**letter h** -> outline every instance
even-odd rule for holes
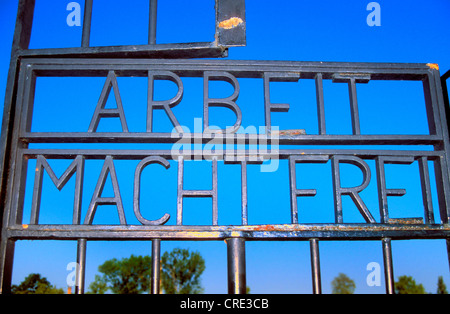
[[[178,160],[178,184],[177,207],[177,225],[183,225],[183,198],[186,197],[197,198],[197,197],[201,198],[212,197],[213,225],[218,226],[218,211],[217,188],[217,158],[212,156],[212,190],[184,190],[183,184],[184,180],[184,157],[179,155]]]

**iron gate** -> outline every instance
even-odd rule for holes
[[[379,240],[382,245],[387,293],[394,293],[394,279],[391,240],[410,239],[446,239],[450,251],[450,230],[449,143],[445,103],[438,66],[433,64],[351,63],[169,59],[174,58],[223,56],[226,47],[245,43],[245,13],[242,1],[229,12],[231,1],[217,0],[217,26],[224,18],[234,26],[218,27],[217,36],[224,40],[195,47],[190,44],[156,45],[154,31],[156,25],[150,26],[149,45],[144,47],[89,48],[89,16],[92,11],[92,1],[87,0],[81,48],[28,50],[34,0],[20,0],[19,9],[6,97],[2,137],[2,166],[1,199],[3,206],[0,271],[2,294],[10,291],[15,242],[19,240],[69,240],[78,242],[77,259],[78,264],[76,293],[83,293],[87,242],[102,240],[152,240],[152,293],[159,293],[160,241],[181,240],[226,241],[228,249],[228,292],[244,294],[246,290],[245,241],[310,241],[313,291],[321,294],[319,242],[330,240]],[[362,133],[357,94],[357,85],[379,80],[384,81],[418,81],[423,83],[429,135],[383,135]],[[102,77],[106,80],[90,124],[85,132],[33,132],[31,127],[36,81],[38,77]],[[291,224],[250,225],[248,221],[247,166],[269,160],[288,160],[291,203]],[[313,80],[316,87],[318,134],[307,134],[302,130],[274,130],[271,123],[271,112],[289,111],[289,105],[271,103],[270,82],[296,82],[300,80]],[[335,224],[309,224],[299,223],[298,198],[316,196],[316,189],[298,189],[295,167],[299,164],[331,163],[332,172]],[[169,161],[175,161],[178,167],[176,224],[165,226],[171,215],[166,214],[156,220],[149,220],[142,215],[139,202],[142,171],[150,164],[158,164],[169,169]],[[386,188],[385,164],[414,164],[419,166],[423,206],[423,218],[393,219],[389,214],[387,197],[405,195],[405,190]],[[39,224],[43,172],[48,174],[56,187],[61,190],[71,178],[75,177],[75,187],[72,224]],[[219,225],[218,188],[218,163],[241,165],[241,225]],[[148,77],[147,131],[139,133],[129,131],[122,105],[117,81],[118,77]],[[241,134],[237,132],[242,123],[242,113],[236,101],[240,93],[239,78],[259,79],[264,87],[264,111],[266,126],[263,134]],[[324,106],[323,81],[348,84],[352,135],[327,134]],[[181,100],[185,91],[182,78],[202,78],[204,90],[203,99],[203,133],[186,133],[172,110]],[[139,161],[134,177],[133,211],[141,225],[129,225],[124,212],[115,170],[115,162],[123,160]],[[209,161],[212,171],[212,190],[188,190],[184,188],[184,162],[194,159]],[[183,198],[212,198],[212,223],[207,226],[183,225]],[[81,217],[81,203],[85,163],[92,160],[103,161],[102,170],[86,214]],[[181,150],[141,149],[144,144],[230,143],[233,149],[197,150]],[[231,110],[236,118],[235,126],[222,130],[209,129],[209,107],[221,107]],[[23,209],[28,163],[35,160],[36,165],[30,221],[23,221]],[[119,225],[93,225],[97,206],[115,205],[120,221]],[[344,164],[356,165],[363,177],[363,184],[355,187],[342,187],[340,167]],[[368,208],[360,194],[373,178],[377,181],[379,221],[374,218],[373,209]],[[158,101],[153,99],[155,80],[171,81],[177,86],[176,96],[170,100]],[[342,196],[350,196],[365,223],[348,223],[344,222]],[[163,110],[173,125],[175,132],[160,133],[152,132],[154,110]],[[209,85],[210,81],[226,81],[233,87],[233,94],[226,98],[210,98]],[[132,149],[95,149],[65,148],[59,144],[100,144],[134,144]],[[434,166],[440,221],[434,218],[429,166],[430,161]],[[96,132],[101,119],[118,119],[123,132]],[[51,160],[68,160],[72,163],[59,178],[53,173]],[[101,197],[108,174],[113,182],[114,197]],[[116,95],[117,109],[105,108],[109,93]],[[251,145],[255,143],[267,149],[234,149],[236,144]],[[372,176],[368,160],[376,162],[376,174]],[[45,143],[51,148],[36,148],[32,145]]]

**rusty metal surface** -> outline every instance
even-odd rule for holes
[[[272,225],[224,226],[155,226],[121,225],[63,225],[19,225],[11,226],[7,231],[7,236],[12,239],[25,239],[34,240],[38,239],[57,240],[75,240],[79,238],[84,238],[90,240],[143,240],[160,239],[166,241],[191,240],[224,240],[228,238],[244,238],[248,241],[274,240],[301,241],[308,241],[312,238],[323,240],[380,240],[385,237],[398,240],[405,239],[435,239],[448,237],[450,226],[446,224],[431,225],[413,224],[409,225],[401,224],[346,224],[294,224]]]

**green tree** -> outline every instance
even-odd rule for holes
[[[398,294],[426,294],[425,290],[422,284],[417,284],[413,277],[409,276],[400,276],[397,282],[395,282],[395,293]]]
[[[102,276],[97,275],[94,281],[89,285],[90,293],[97,293],[102,294],[109,290],[115,294],[140,294],[148,291],[150,286],[151,266],[151,257],[147,256],[137,256],[131,255],[131,258],[124,258],[120,260],[115,259],[108,260],[101,265],[100,265],[98,269]]]
[[[59,289],[54,286],[44,277],[39,274],[29,274],[19,285],[15,285],[11,286],[13,294],[64,294],[63,289]]]
[[[437,290],[437,294],[448,294],[448,292],[442,276],[440,276],[438,277]]]
[[[108,290],[109,289],[107,284],[104,279],[104,278],[98,275],[95,275],[95,280],[89,285],[89,289],[88,294],[105,294]]]
[[[342,273],[340,273],[332,282],[332,293],[335,294],[353,294],[356,288],[355,282],[346,275]]]
[[[198,294],[203,292],[200,282],[200,277],[205,269],[205,262],[201,255],[197,252],[190,252],[189,250],[176,248],[171,253],[165,252],[162,257],[162,271],[161,275],[163,291],[167,294]]]
[[[109,260],[100,265],[98,269],[101,275],[96,275],[94,280],[89,286],[89,293],[94,294],[104,294],[109,290],[115,294],[137,294],[149,292],[151,280],[151,256],[133,256],[126,258],[120,260],[114,259]],[[200,284],[200,277],[205,268],[205,261],[198,252],[191,252],[185,249],[174,249],[172,252],[163,254],[161,261],[161,285],[165,293],[170,294],[188,294],[201,293],[203,290]]]

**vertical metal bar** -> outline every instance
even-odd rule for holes
[[[184,160],[183,156],[179,156],[178,159],[178,166],[177,187],[177,225],[182,225],[183,223],[183,185],[184,179],[183,181],[184,175]]]
[[[430,135],[440,135],[441,131],[440,128],[438,129],[439,124],[438,111],[433,103],[437,103],[433,91],[434,91],[433,84],[433,75],[428,75],[423,81],[423,88],[424,92],[425,102],[427,117],[428,126]]]
[[[349,81],[349,89],[350,101],[351,109],[352,121],[352,125],[353,135],[360,135],[360,124],[359,113],[357,96],[356,85],[356,79],[352,77]]]
[[[450,76],[450,70],[449,70],[442,76],[441,77],[441,82],[443,97],[445,109],[447,124],[447,128],[448,128],[450,120],[450,111],[449,96],[447,84],[447,80]]]
[[[315,79],[316,87],[317,109],[318,114],[319,134],[321,135],[325,135],[326,133],[325,113],[324,104],[324,100],[323,81],[323,77],[322,73],[318,73]]]
[[[298,211],[297,194],[296,173],[296,161],[294,156],[290,156],[289,159],[289,175],[290,181],[291,203],[291,220],[292,224],[298,224]]]
[[[317,239],[311,239],[310,241],[311,263],[312,280],[313,286],[313,293],[316,294],[322,294],[321,283],[320,260],[319,249],[319,240]]]
[[[149,31],[148,44],[151,45],[155,45],[156,43],[157,20],[157,0],[150,0],[149,24]]]
[[[450,186],[448,181],[447,172],[447,168],[448,166],[446,162],[446,158],[439,158],[434,161],[434,165],[436,182],[437,193],[440,213],[441,221],[444,225],[445,224],[449,223],[450,219]]]
[[[242,225],[248,225],[248,205],[247,184],[247,161],[245,161],[247,160],[241,161],[241,202],[242,206],[241,210],[242,220]]]
[[[14,256],[15,246],[15,241],[5,238],[7,237],[2,237],[0,249],[0,294],[11,294],[11,289],[12,273]]]
[[[152,260],[151,281],[151,294],[160,294],[160,271],[161,263],[160,265],[161,240],[159,239],[155,239],[153,240],[152,241]]]
[[[431,192],[429,172],[428,161],[427,157],[421,157],[419,160],[420,180],[421,178],[422,195],[424,207],[425,215],[424,213],[425,219],[425,224],[433,224],[435,223]]]
[[[82,38],[82,42],[81,46],[84,47],[89,47],[90,45],[91,24],[92,18],[93,0],[85,0],[84,15],[83,23]]]
[[[388,223],[389,221],[389,215],[387,201],[387,194],[385,190],[386,185],[385,168],[384,160],[380,157],[376,157],[376,162],[377,184],[377,185],[379,193],[378,194],[380,213],[380,222],[383,223]]]
[[[245,0],[215,0],[216,14],[216,32],[215,37],[218,46],[246,46],[246,19]],[[226,22],[232,17],[238,20],[238,25],[234,27],[227,27]]]
[[[8,81],[5,93],[5,97],[0,144],[0,246],[0,294],[7,294],[11,292],[11,286],[13,262],[14,258],[15,242],[7,237],[4,231],[10,222],[11,206],[5,206],[11,198],[6,191],[11,192],[12,183],[10,168],[10,164],[15,162],[13,158],[17,158],[16,153],[17,146],[15,135],[18,131],[14,126],[18,117],[14,115],[16,111],[20,116],[20,111],[16,110],[19,80],[19,50],[24,50],[29,48],[34,15],[35,4],[35,0],[19,0],[15,28],[12,45],[10,65],[8,75]]]
[[[22,150],[19,149],[19,151],[15,157],[16,161],[16,171],[14,176],[14,180],[11,192],[12,192],[11,203],[7,203],[10,205],[10,209],[9,224],[11,225],[18,224],[22,224],[23,218],[23,212],[24,204],[26,179],[27,175],[28,161],[23,155]]]
[[[226,240],[227,246],[228,272],[228,294],[246,294],[246,273],[245,250],[245,240],[241,238],[231,238]]]
[[[269,136],[271,135],[271,118],[270,97],[270,74],[266,73],[264,73],[264,97],[265,105],[264,107],[265,119],[266,135]]]
[[[35,0],[19,0],[15,30],[13,41],[12,50],[12,54],[14,54],[16,49],[28,49],[31,37],[32,28],[34,16]],[[12,62],[14,59],[12,57]]]
[[[217,157],[213,157],[212,160],[212,201],[213,221],[213,225],[217,226],[218,224],[218,172],[218,164]]]
[[[438,186],[438,197],[440,205],[440,212],[442,223],[449,223],[450,219],[450,147],[449,132],[446,119],[445,103],[442,90],[439,70],[433,68],[432,73],[432,80],[434,83],[430,84],[431,98],[431,105],[432,105],[437,134],[443,137],[442,143],[435,145],[435,150],[444,150],[444,157],[437,161],[438,169],[439,174],[436,175],[439,181]]]
[[[85,280],[86,260],[87,240],[85,239],[79,239],[77,245],[77,266],[76,279],[75,294],[84,294],[85,290]]]
[[[447,251],[449,266],[450,269],[450,239],[446,239]]]
[[[18,53],[20,49],[28,49],[30,41],[34,15],[35,0],[19,0],[14,34],[11,52],[11,57],[7,83],[5,94],[0,144],[0,237],[2,242],[7,240],[3,238],[3,228],[9,221],[10,209],[6,207],[8,186],[10,186],[9,171],[11,161],[13,160],[11,155],[14,151],[13,147],[16,146],[13,141],[15,112],[17,99],[18,90],[19,72]],[[2,284],[2,279],[0,278],[0,285]],[[0,256],[3,260],[4,255]],[[0,269],[0,277],[2,273]]]
[[[343,222],[342,202],[340,192],[339,194],[340,182],[341,182],[340,178],[339,159],[334,156],[333,155],[331,164],[332,168],[333,186],[334,205],[335,211],[335,223],[338,224],[342,224]]]
[[[390,238],[383,238],[382,240],[382,244],[384,263],[385,278],[386,288],[386,293],[389,294],[395,294],[394,278],[393,267],[392,253],[391,240]]]

